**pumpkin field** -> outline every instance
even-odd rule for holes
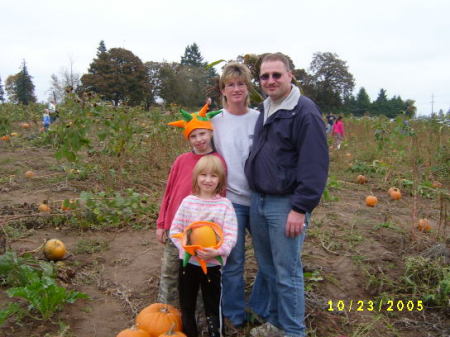
[[[155,223],[170,166],[176,156],[190,149],[179,131],[166,125],[181,108],[173,105],[146,110],[128,107],[112,107],[99,102],[95,96],[73,97],[58,108],[59,118],[45,131],[41,124],[42,105],[0,104],[0,337],[112,337],[133,326],[138,312],[156,301],[163,247],[155,238]],[[319,206],[314,211],[303,249],[308,337],[442,337],[450,335],[450,232],[449,224],[450,128],[448,121],[436,119],[396,119],[344,116],[346,138],[338,151],[330,137],[330,168],[327,186]],[[247,244],[246,279],[249,292],[257,268],[249,237]],[[251,321],[246,327],[228,332],[228,336],[247,336],[257,321]],[[162,327],[167,333],[172,326]]]

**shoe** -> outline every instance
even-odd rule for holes
[[[223,330],[224,336],[229,337],[236,337],[240,335],[241,333],[240,329],[242,329],[242,324],[241,326],[237,326],[233,325],[229,319],[225,318],[223,320]]]
[[[261,325],[265,323],[266,321],[266,319],[256,313],[252,310],[251,309],[247,309],[246,314],[246,322],[252,325]]]
[[[270,323],[268,322],[267,322],[263,324],[250,330],[250,336],[253,337],[282,337],[285,335],[284,334],[283,330],[279,329]]]

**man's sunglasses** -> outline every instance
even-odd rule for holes
[[[274,80],[279,80],[282,76],[284,74],[277,72],[275,72],[271,74],[266,73],[259,76],[260,80],[266,81],[267,80],[268,80],[271,75]]]

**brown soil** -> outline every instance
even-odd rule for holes
[[[411,197],[405,196],[402,200],[394,202],[387,199],[385,191],[373,190],[380,201],[375,208],[367,208],[363,202],[369,187],[343,182],[342,189],[331,192],[340,200],[323,203],[316,209],[304,247],[303,258],[305,271],[317,273],[317,278],[308,280],[308,313],[307,322],[311,336],[336,337],[340,335],[355,336],[397,336],[408,337],[443,336],[449,333],[450,320],[443,312],[435,309],[427,309],[423,312],[402,310],[388,313],[384,307],[380,313],[367,311],[367,300],[376,299],[384,279],[399,280],[404,271],[404,256],[416,255],[435,244],[436,227],[439,219],[439,204],[437,200],[420,199],[417,215],[430,218],[435,231],[430,234],[411,232]],[[91,300],[80,300],[72,305],[68,305],[49,323],[25,319],[22,325],[8,324],[0,329],[0,336],[47,336],[110,337],[133,324],[134,317],[141,308],[155,301],[158,287],[162,245],[155,240],[154,229],[142,230],[123,229],[112,231],[84,231],[75,229],[71,225],[57,226],[45,221],[52,215],[40,215],[35,206],[45,200],[51,205],[57,205],[61,200],[78,196],[80,191],[70,181],[58,180],[51,181],[51,176],[65,175],[47,150],[0,152],[0,169],[3,177],[10,176],[9,180],[2,183],[0,197],[0,225],[10,221],[13,217],[26,222],[28,236],[15,240],[7,240],[11,248],[18,252],[31,251],[40,246],[46,238],[58,238],[64,241],[70,252],[59,272],[60,281],[65,286],[88,294]],[[96,239],[108,243],[108,247],[94,254],[75,253],[76,243],[83,239]],[[247,279],[250,286],[256,266],[250,250],[246,272]],[[358,301],[364,301],[364,311],[348,310],[351,301],[356,308]],[[36,171],[38,177],[27,180],[22,173],[29,169]],[[9,302],[3,288],[0,292],[0,303]],[[336,304],[341,299],[346,306],[344,311],[337,310]],[[71,328],[64,332],[57,322],[64,322]],[[385,228],[379,225],[388,222],[394,224],[395,228]],[[329,311],[329,301],[333,301],[334,311]],[[242,330],[241,337],[248,331]]]

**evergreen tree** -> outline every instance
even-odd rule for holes
[[[388,101],[389,108],[385,115],[390,118],[394,118],[398,115],[403,113],[402,112],[406,109],[406,105],[404,101],[402,100],[400,96],[393,96],[393,98]]]
[[[0,79],[0,100],[3,104],[5,100],[4,96],[4,92],[3,85],[1,80],[1,76]]]
[[[361,87],[356,97],[356,107],[353,113],[357,116],[362,116],[367,113],[369,113],[369,109],[371,104],[370,99],[364,87]]]
[[[203,60],[203,58],[200,53],[198,45],[194,42],[192,45],[188,45],[185,49],[184,57],[183,55],[181,58],[181,65],[184,65],[198,67],[202,67],[206,65]]]
[[[97,56],[98,56],[106,52],[107,50],[105,45],[104,40],[101,40],[99,44],[99,47],[97,49]]]
[[[202,56],[197,44],[193,43],[185,48],[184,56],[182,56],[179,64],[172,68],[179,78],[180,83],[183,83],[182,92],[178,92],[175,103],[191,108],[195,108],[203,104],[207,95],[206,93],[210,87],[214,85],[214,79],[218,76],[214,68],[207,68],[207,63]],[[170,68],[165,68],[166,71],[171,71]],[[179,88],[179,83],[174,86]],[[162,91],[168,93],[167,89]],[[168,96],[172,96],[174,94],[168,94]]]
[[[386,93],[386,90],[382,88],[379,92],[377,99],[372,103],[371,111],[376,115],[386,115],[389,109],[389,105]]]
[[[22,104],[27,105],[31,103],[36,102],[36,98],[34,94],[34,85],[32,81],[32,77],[29,74],[26,66],[26,62],[24,60],[23,62],[21,71],[17,75],[15,83],[15,87],[16,95],[18,103]]]

